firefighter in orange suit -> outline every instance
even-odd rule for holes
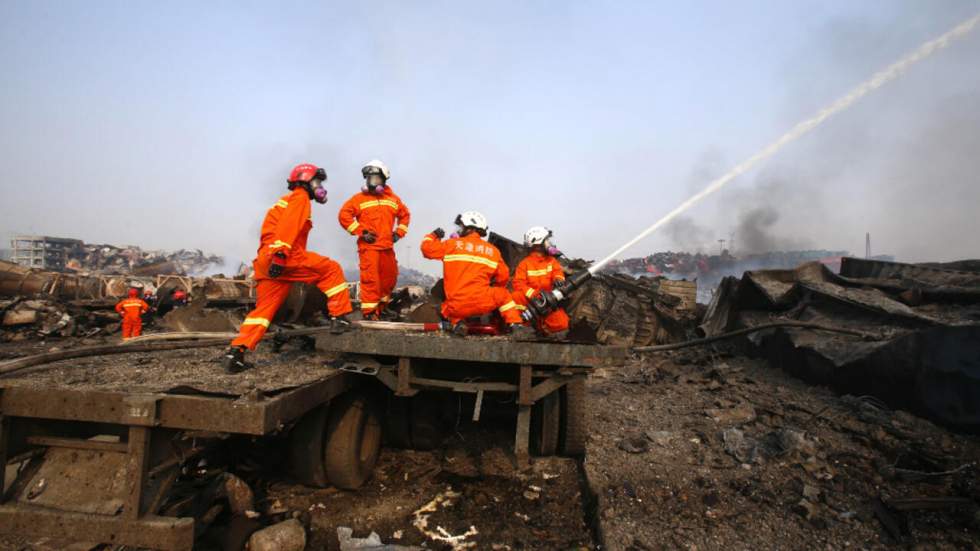
[[[262,225],[259,249],[253,264],[255,274],[257,302],[255,309],[250,312],[242,323],[238,337],[233,340],[223,360],[226,371],[234,373],[250,367],[244,360],[245,349],[254,350],[268,328],[278,309],[288,295],[292,282],[314,283],[326,296],[330,324],[334,332],[343,332],[351,325],[346,317],[352,310],[347,283],[340,265],[335,261],[306,249],[308,235],[312,227],[311,208],[312,199],[322,204],[327,202],[327,193],[323,185],[327,178],[325,171],[312,164],[300,164],[293,169],[287,181],[290,192],[282,197],[267,211]]]
[[[556,257],[559,251],[551,243],[552,231],[544,227],[539,226],[528,229],[524,237],[524,245],[530,249],[529,255],[518,264],[513,281],[513,297],[522,309],[526,307],[530,299],[539,294],[564,285],[565,277],[562,268]],[[567,313],[562,308],[558,308],[536,323],[537,328],[546,334],[553,334],[568,330],[569,320]]]
[[[519,333],[524,329],[518,308],[506,286],[509,276],[509,270],[498,249],[483,239],[487,233],[488,227],[485,217],[478,212],[469,211],[457,216],[458,236],[442,241],[445,232],[439,227],[422,239],[421,252],[428,259],[443,260],[443,278],[446,298],[441,307],[442,316],[453,325],[453,334],[466,335],[466,328],[462,323],[465,318],[483,315],[497,310],[508,325]]]
[[[356,236],[359,256],[361,309],[365,319],[378,319],[391,299],[391,294],[395,287],[398,274],[398,265],[393,247],[395,243],[406,235],[410,221],[410,212],[388,183],[390,172],[387,166],[379,160],[372,160],[361,169],[365,182],[360,192],[349,199],[340,209],[338,218],[341,226],[351,234]]]
[[[139,297],[139,291],[135,288],[130,288],[128,292],[128,297],[116,304],[115,309],[122,317],[121,327],[122,329],[122,337],[124,340],[132,337],[137,337],[141,335],[142,327],[142,315],[149,310],[149,305]]]

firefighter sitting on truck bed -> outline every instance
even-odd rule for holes
[[[506,287],[509,276],[509,270],[498,249],[482,238],[487,235],[488,225],[485,217],[480,212],[468,211],[456,217],[457,234],[444,241],[445,231],[439,227],[422,239],[421,252],[428,259],[443,260],[443,278],[446,298],[441,307],[441,315],[453,325],[453,335],[466,336],[467,330],[464,320],[497,311],[516,336],[524,336],[533,330],[522,325],[518,308]]]
[[[563,290],[565,283],[565,276],[562,268],[556,257],[561,254],[551,241],[553,232],[545,227],[537,226],[529,229],[524,235],[524,246],[530,249],[530,254],[520,262],[515,270],[513,281],[513,297],[521,309],[527,307],[529,300],[543,292],[549,292],[554,289]],[[563,308],[557,308],[544,317],[535,320],[535,327],[544,334],[556,334],[569,329],[569,317]]]

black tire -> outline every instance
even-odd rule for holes
[[[389,393],[388,398],[388,406],[385,419],[385,440],[388,445],[395,448],[408,449],[412,449],[411,434],[411,398],[399,397]]]
[[[586,392],[585,377],[580,377],[572,380],[560,389],[561,401],[561,424],[560,451],[562,455],[572,457],[585,455],[588,432],[586,405],[587,396]]]
[[[325,487],[329,485],[323,459],[324,434],[326,429],[329,408],[325,405],[308,412],[291,430],[289,438],[289,462],[291,471],[298,481],[305,485],[313,487]]]
[[[412,398],[410,419],[411,433],[411,442],[413,450],[430,451],[441,447],[447,432],[447,427],[443,417],[443,412],[444,403],[441,398],[434,394],[418,395]]]
[[[380,453],[382,433],[382,428],[379,416],[366,398],[356,394],[350,393],[336,400],[332,406],[325,434],[323,461],[327,478],[331,484],[342,489],[356,489],[365,483],[371,476]]]
[[[531,444],[533,454],[540,456],[551,456],[556,454],[560,438],[561,418],[561,400],[558,392],[552,392],[537,402],[532,410],[532,437]]]

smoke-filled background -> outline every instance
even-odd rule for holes
[[[553,227],[566,252],[600,258],[720,174],[887,64],[980,10],[980,1],[938,0],[928,2],[476,3],[1,2],[0,7],[0,232],[31,232],[154,248],[200,247],[237,261],[252,259],[264,210],[283,192],[290,166],[307,160],[327,167],[331,202],[315,209],[311,247],[354,267],[355,246],[336,221],[337,208],[360,187],[359,168],[370,158],[381,158],[393,169],[392,185],[413,210],[412,231],[397,248],[402,264],[432,272],[439,266],[421,259],[416,246],[424,233],[468,209],[482,210],[498,232],[517,237],[531,224]],[[875,253],[889,253],[906,262],[979,257],[980,134],[980,32],[935,55],[725,189],[627,254],[639,255],[666,249],[717,251],[719,239],[735,239],[735,253],[813,247],[863,252],[865,232],[871,232]]]

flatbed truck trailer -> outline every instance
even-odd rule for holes
[[[516,407],[515,460],[525,466],[532,451],[541,455],[584,453],[587,431],[586,376],[597,366],[623,364],[626,348],[553,342],[521,342],[502,337],[453,337],[437,334],[361,330],[340,335],[318,334],[315,352],[257,361],[256,368],[239,375],[225,375],[214,360],[215,352],[203,349],[153,353],[130,353],[111,361],[104,358],[69,360],[0,377],[0,466],[0,534],[113,544],[156,549],[192,549],[197,521],[168,494],[184,468],[215,443],[232,435],[264,436],[288,433],[290,474],[303,484],[354,489],[369,479],[380,450],[383,431],[388,442],[401,447],[412,447],[412,411],[444,391],[473,395],[473,421],[480,417],[484,396],[503,396]]]

